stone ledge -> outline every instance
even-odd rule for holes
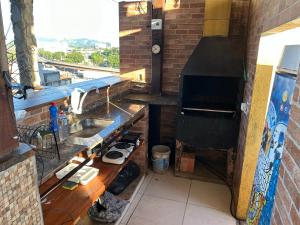
[[[71,96],[72,91],[76,88],[80,88],[86,91],[89,90],[89,91],[97,88],[100,89],[106,88],[116,84],[128,81],[117,76],[110,76],[98,79],[85,81],[68,85],[57,87],[47,87],[44,89],[37,92],[32,96],[25,100],[19,99],[14,99],[14,110],[26,110],[42,106],[51,102],[59,100]]]
[[[13,153],[6,161],[0,162],[0,172],[4,171],[18,163],[19,163],[25,160],[35,154],[33,150],[34,146],[31,146],[27,144],[21,143],[20,142],[19,146]]]

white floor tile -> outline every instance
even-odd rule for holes
[[[123,217],[121,221],[121,224],[126,224],[129,220],[135,209],[136,209],[137,205],[141,199],[142,198],[142,194],[138,193],[137,193],[135,197],[130,204],[130,205],[126,213]]]
[[[232,216],[227,213],[213,209],[194,205],[188,204],[185,213],[183,225],[236,225],[236,221]]]
[[[136,217],[132,217],[130,221],[126,224],[129,225],[161,225],[155,221],[155,220],[147,218],[146,219],[141,217],[135,216]]]
[[[138,192],[139,194],[143,194],[145,191],[151,180],[153,176],[153,172],[150,171],[145,177],[143,183],[140,188]]]
[[[191,181],[191,180],[188,179],[175,177],[167,175],[156,175],[158,174],[154,175],[151,181],[147,187],[145,193],[144,191],[144,195],[157,197],[171,200],[183,202],[187,202]]]
[[[182,223],[186,204],[184,203],[174,201],[150,196],[146,196],[144,195],[138,205],[136,209],[130,219],[128,224],[131,225],[170,225],[181,225]]]
[[[231,198],[230,192],[227,186],[219,184],[204,182],[197,181],[193,180],[191,186],[190,197],[189,195],[188,203],[200,206],[212,208],[220,210],[226,212],[230,212],[230,196]]]

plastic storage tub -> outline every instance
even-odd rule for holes
[[[171,151],[169,147],[164,145],[157,145],[152,147],[152,159],[153,171],[157,173],[164,173],[168,170]]]

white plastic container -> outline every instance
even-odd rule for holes
[[[71,181],[76,183],[80,183],[83,185],[85,185],[98,175],[99,171],[99,169],[92,167],[87,166],[83,166],[80,170],[76,172],[73,176],[68,179],[68,181]],[[56,173],[56,177],[59,179],[61,179],[70,172],[78,166],[78,164],[72,163],[71,163]]]

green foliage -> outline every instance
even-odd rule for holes
[[[65,59],[65,53],[60,51],[58,52],[54,52],[52,55],[53,60],[62,61]]]
[[[53,53],[49,51],[47,51],[43,49],[38,49],[38,54],[39,56],[49,60],[53,60]]]
[[[13,62],[16,58],[16,51],[15,46],[8,48],[7,51],[7,57],[9,62]]]
[[[119,68],[120,63],[119,54],[119,48],[114,47],[112,48],[107,48],[105,49],[101,52],[97,51],[93,52],[90,56],[90,60],[94,65],[101,66],[106,66],[115,68]],[[70,63],[83,63],[84,61],[84,56],[81,52],[74,50],[73,51],[66,54],[62,51],[54,52],[47,51],[43,49],[38,49],[38,55],[43,58],[50,60],[62,61]]]
[[[111,48],[107,48],[103,50],[102,54],[105,56],[106,56],[108,65],[111,67],[115,68],[119,68],[120,61],[119,58],[119,49],[115,47]]]
[[[90,57],[93,64],[98,65],[100,65],[104,63],[104,56],[100,54],[102,53],[98,52],[93,52]]]
[[[109,65],[114,68],[119,68],[120,63],[119,54],[112,54],[108,56],[107,60]]]
[[[65,58],[65,62],[72,63],[80,63],[84,61],[84,57],[82,53],[74,51],[73,51],[69,53],[68,52]]]

